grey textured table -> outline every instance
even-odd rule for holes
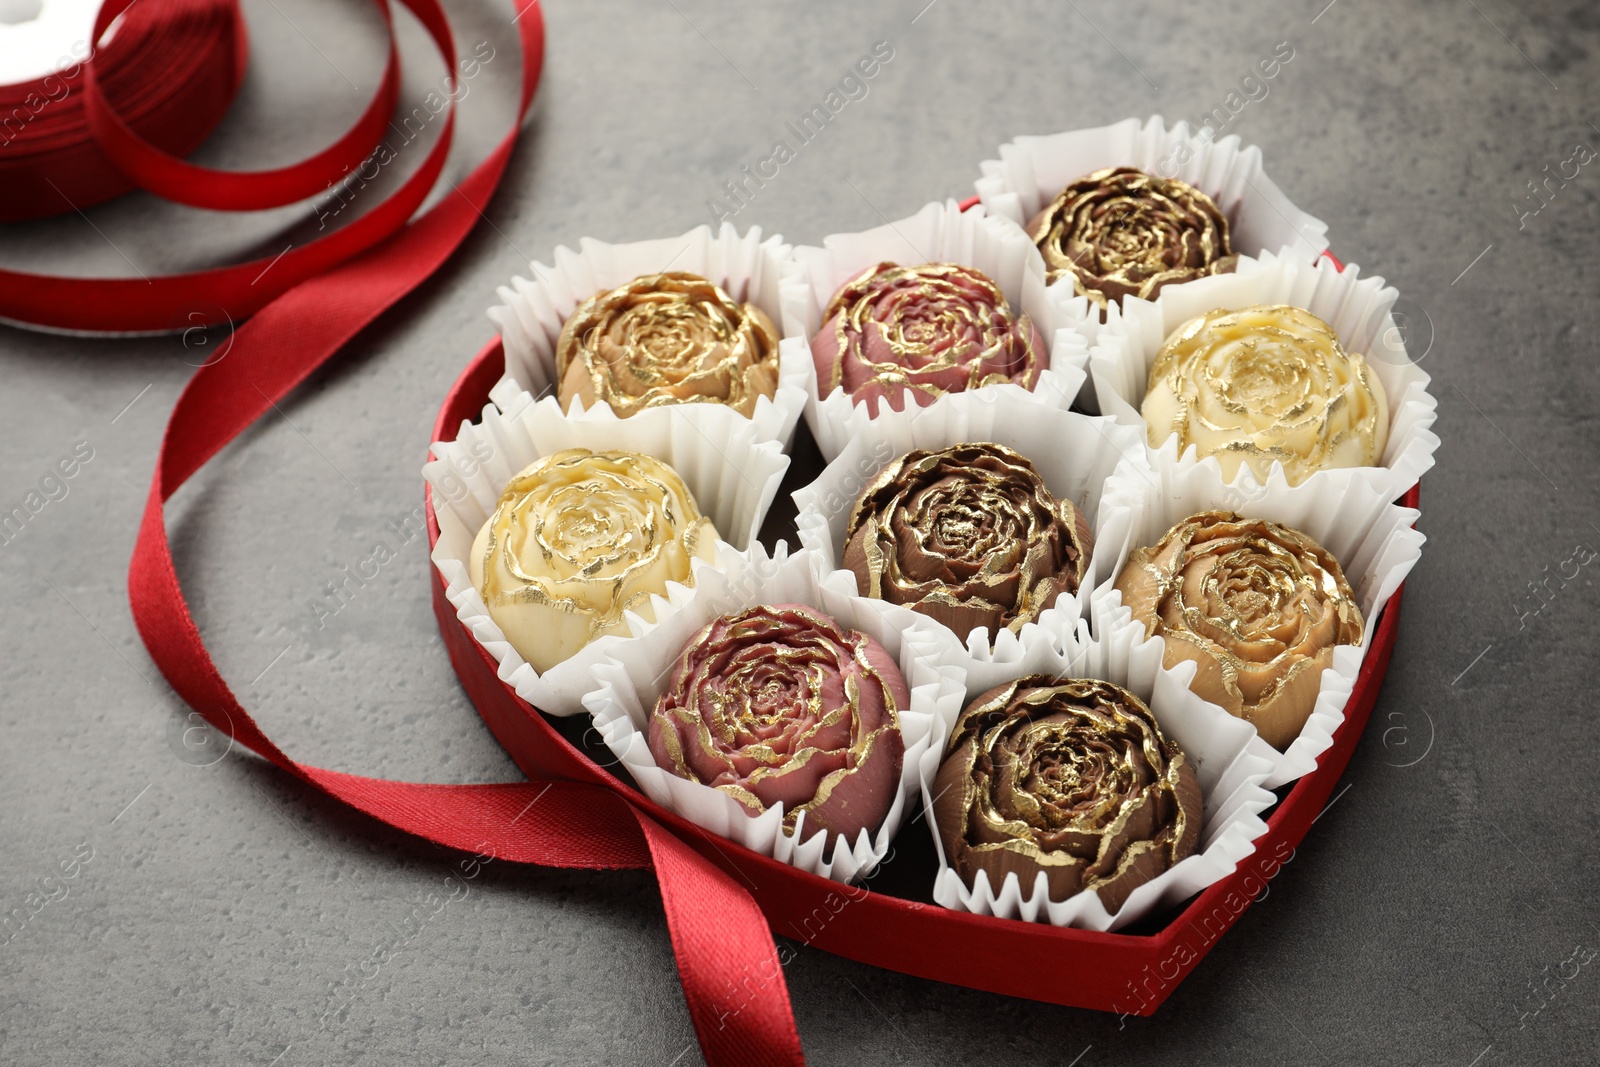
[[[581,235],[620,240],[676,233],[705,220],[722,183],[755,162],[879,40],[895,58],[735,219],[803,242],[908,214],[927,200],[968,193],[979,163],[1005,139],[1151,114],[1199,119],[1284,41],[1294,56],[1231,120],[1293,200],[1329,222],[1335,251],[1402,289],[1440,399],[1440,462],[1424,481],[1425,556],[1408,583],[1402,630],[1385,690],[1337,798],[1290,864],[1153,1020],[1127,1020],[931,984],[801,948],[786,974],[810,1060],[825,1063],[1579,1064],[1600,1061],[1597,882],[1596,567],[1531,591],[1600,541],[1600,380],[1594,369],[1600,175],[1592,166],[1535,202],[1526,184],[1599,139],[1600,12],[1592,5],[1471,0],[1184,4],[765,3],[737,8],[678,3],[552,3],[543,93],[493,210],[446,269],[202,473],[170,511],[180,573],[221,670],[286,750],[319,765],[411,780],[492,781],[515,773],[460,691],[433,626],[425,543],[417,537],[339,614],[319,621],[310,603],[420,502],[419,467],[441,394],[492,331],[483,314],[497,283]],[[0,910],[29,916],[0,943],[0,1063],[693,1063],[698,1057],[650,876],[493,867],[418,932],[405,924],[455,860],[336,808],[254,758],[184,756],[185,712],[146,659],[126,606],[125,568],[165,415],[203,349],[198,339],[83,340],[0,329],[0,508],[10,510],[75,446],[93,458],[0,554]],[[376,17],[364,5],[246,0],[258,63],[233,113],[199,158],[225,166],[262,166],[312,150],[356,115],[382,61]],[[79,216],[0,229],[0,263],[28,268],[131,274],[267,253],[315,227],[302,207],[236,221],[133,197]],[[456,177],[499,136],[516,74],[505,3],[452,0],[463,51],[484,40],[497,51],[471,86]],[[436,78],[415,25],[405,25],[412,98]]]

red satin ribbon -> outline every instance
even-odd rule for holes
[[[84,106],[90,134],[115,167],[140,187],[174,202],[221,211],[251,211],[285,205],[323,193],[375,149],[390,120],[398,94],[400,68],[393,35],[392,15],[386,0],[374,0],[389,32],[389,50],[378,90],[354,126],[330,147],[296,164],[264,172],[228,172],[196,166],[146,140],[115,111],[100,88],[96,62],[84,63],[82,85]],[[98,11],[93,37],[97,40],[119,15],[135,5],[138,0],[108,0]],[[244,52],[235,53],[237,77],[242,78]],[[445,58],[453,71],[454,55]],[[220,7],[232,7],[236,0],[229,0]]]
[[[453,92],[443,113],[439,136],[415,172],[391,195],[347,225],[278,256],[184,274],[129,278],[75,278],[0,269],[0,317],[21,323],[75,331],[156,332],[208,322],[242,321],[297,285],[350,260],[385,240],[405,226],[436,184],[452,144],[455,120]],[[181,202],[220,209],[247,210],[275,207],[318,192],[373,151],[393,109],[399,67],[391,37],[390,58],[377,95],[352,130],[326,150],[298,164],[265,173],[230,173],[195,167],[139,135],[134,126],[119,119],[106,97],[96,68],[111,61],[99,53],[83,63],[79,86],[84,119],[103,158],[133,183]],[[93,37],[98,42],[120,10],[164,12],[187,23],[206,11],[214,20],[231,10],[237,20],[236,0],[110,0],[97,16]],[[454,77],[455,51],[447,20],[435,0],[401,0],[422,22]],[[243,73],[244,54],[241,46],[230,59],[234,81]],[[144,77],[159,80],[167,72],[146,67]],[[389,24],[389,0],[376,0]],[[52,121],[56,113],[46,110],[34,122]],[[72,199],[52,178],[51,188]],[[49,200],[59,210],[60,195]]]
[[[492,854],[507,861],[580,868],[651,868],[656,872],[688,1006],[706,1061],[715,1067],[749,1064],[800,1064],[803,1057],[773,939],[758,906],[744,889],[621,796],[600,787],[560,781],[473,785],[440,785],[372,779],[311,766],[291,759],[263,733],[223,680],[203,643],[176,576],[165,527],[164,503],[186,480],[374,319],[433,273],[471,230],[501,179],[518,133],[516,124],[488,157],[443,200],[376,247],[297,284],[266,305],[237,331],[229,358],[201,368],[186,386],[169,418],[130,567],[129,588],[133,616],[150,655],[177,693],[219,730],[314,788],[397,829],[447,847]],[[517,126],[535,95],[543,54],[543,22],[537,2],[526,5],[516,21],[525,58]],[[438,0],[406,0],[451,63],[455,50]],[[773,976],[753,988],[750,975]]]

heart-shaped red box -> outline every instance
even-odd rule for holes
[[[1132,1015],[1151,1015],[1231,925],[1258,898],[1321,813],[1353,753],[1379,693],[1395,640],[1403,589],[1397,589],[1385,607],[1331,747],[1319,756],[1317,770],[1297,780],[1267,817],[1268,830],[1236,870],[1170,914],[1159,929],[1136,933],[1106,933],[965,913],[862,888],[848,888],[743,848],[668,811],[600,766],[497,676],[495,662],[458,619],[441,576],[433,571],[433,607],[453,665],[467,693],[495,737],[530,779],[569,779],[613,790],[685,841],[702,856],[748,886],[774,932],[858,961],[913,975],[1010,996]],[[497,337],[474,358],[446,397],[434,429],[434,441],[452,440],[460,425],[479,416],[503,370],[503,350]],[[437,542],[439,531],[430,496],[426,502],[430,547]],[[1399,502],[1415,509],[1420,488],[1413,486]]]

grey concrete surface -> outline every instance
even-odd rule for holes
[[[515,774],[461,693],[433,627],[425,546],[416,539],[340,614],[320,624],[308,603],[420,502],[419,468],[441,393],[492,331],[483,313],[498,283],[563,242],[670,235],[709,218],[705,202],[881,39],[895,59],[735,220],[809,242],[969,190],[979,162],[1005,139],[1151,114],[1192,118],[1224,102],[1257,61],[1289,41],[1295,57],[1229,127],[1264,149],[1269,171],[1294,200],[1328,221],[1336,253],[1397,284],[1428,334],[1444,447],[1423,488],[1425,556],[1410,580],[1393,670],[1336,800],[1279,878],[1152,1020],[1129,1020],[998,997],[867,968],[802,946],[786,971],[801,1034],[814,1064],[1575,1064],[1600,1062],[1600,965],[1596,906],[1599,743],[1593,696],[1599,563],[1532,593],[1581,547],[1600,547],[1600,375],[1597,366],[1600,171],[1587,165],[1534,215],[1526,184],[1599,139],[1600,12],[1592,4],[1494,0],[1079,3],[555,3],[551,6],[543,93],[490,216],[443,271],[199,476],[170,509],[180,573],[221,670],[284,749],[321,766],[412,780],[492,782]],[[647,875],[494,867],[413,937],[401,926],[455,861],[328,804],[253,758],[184,755],[185,712],[145,657],[126,604],[125,567],[166,413],[201,354],[200,339],[87,340],[0,329],[0,508],[16,504],[76,445],[94,456],[0,557],[0,911],[30,915],[0,946],[0,1062],[11,1064],[697,1063],[656,892]],[[246,0],[257,58],[242,98],[200,158],[229,166],[265,166],[315,149],[358,113],[382,58],[376,17],[365,5]],[[302,207],[242,221],[131,197],[88,214],[0,229],[0,264],[110,274],[177,269],[257,252],[315,227]],[[497,49],[468,97],[456,176],[499,135],[516,73],[504,0],[449,0],[463,49],[487,40]],[[403,25],[413,97],[435,77],[414,25]]]

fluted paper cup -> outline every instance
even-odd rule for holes
[[[649,798],[703,827],[755,851],[820,876],[847,883],[872,870],[889,854],[890,842],[918,792],[918,771],[924,752],[941,747],[962,694],[960,673],[939,661],[937,639],[922,628],[897,629],[843,596],[822,588],[809,553],[767,555],[759,546],[726,569],[700,576],[697,592],[678,612],[635,640],[609,646],[607,660],[596,668],[597,686],[583,699],[604,741]],[[657,765],[646,741],[649,718],[680,652],[701,627],[716,618],[760,604],[799,603],[815,607],[847,629],[861,631],[878,641],[898,664],[910,693],[909,706],[897,713],[905,750],[899,786],[887,815],[875,832],[863,828],[853,842],[833,833],[816,833],[804,841],[804,812],[792,834],[783,828],[784,808],[777,804],[756,817],[724,791],[672,774]]]
[[[1128,119],[1110,125],[1043,136],[1021,136],[999,147],[999,159],[983,161],[976,189],[985,210],[1023,227],[1052,202],[1065,186],[1098,170],[1130,166],[1161,177],[1178,178],[1207,194],[1228,219],[1233,251],[1252,256],[1281,250],[1300,261],[1313,262],[1328,248],[1326,224],[1294,205],[1264,171],[1260,148],[1244,144],[1236,134],[1214,139],[1208,132],[1197,132],[1181,120],[1169,127],[1159,115],[1146,120]],[[1075,294],[1072,281],[1063,277],[1049,286],[1053,295],[1066,302],[1086,321],[1083,329],[1093,343],[1101,321],[1117,316],[1114,304],[1103,317],[1084,297]]]
[[[1203,800],[1202,831],[1194,853],[1134,890],[1114,913],[1107,910],[1098,893],[1088,889],[1061,900],[1050,899],[1047,877],[1041,870],[1032,884],[1025,886],[1014,871],[995,886],[983,870],[969,884],[948,863],[935,814],[933,784],[946,752],[928,752],[922,758],[921,777],[924,801],[939,858],[933,897],[941,906],[974,913],[1102,931],[1116,930],[1166,909],[1228,876],[1255,850],[1254,842],[1268,830],[1260,816],[1276,799],[1262,786],[1272,764],[1250,751],[1255,729],[1202,699],[1160,669],[1160,659],[1121,634],[1106,640],[1091,637],[1086,622],[1078,620],[1073,639],[1055,653],[1038,644],[1007,673],[985,672],[969,676],[965,692],[969,701],[995,685],[1038,674],[1054,679],[1085,678],[1108,681],[1124,687],[1145,701],[1163,731],[1195,763]]]
[[[691,416],[680,407],[650,409],[623,420],[549,418],[525,391],[508,401],[506,412],[488,405],[479,424],[464,423],[455,442],[435,443],[423,472],[430,486],[441,534],[431,556],[460,620],[496,661],[499,675],[524,699],[546,713],[565,717],[582,711],[581,696],[594,687],[593,672],[610,646],[633,639],[619,635],[605,635],[541,675],[511,647],[470,579],[469,556],[476,535],[495,510],[502,491],[515,475],[539,458],[568,448],[645,453],[669,464],[683,480],[703,514],[711,518],[721,538],[712,563],[696,558],[690,563],[693,583],[719,568],[728,566],[753,544],[789,463],[777,440],[761,439],[757,425],[729,408],[705,409]],[[649,608],[627,614],[630,633],[637,636],[671,615],[694,592],[689,585],[669,582],[663,595],[651,597]]]
[[[1219,308],[1285,304],[1305,309],[1331,325],[1346,351],[1363,354],[1371,372],[1383,388],[1389,415],[1388,437],[1379,466],[1317,470],[1305,482],[1344,485],[1357,478],[1372,482],[1392,499],[1400,498],[1433,464],[1439,440],[1431,428],[1437,417],[1437,401],[1429,391],[1430,377],[1411,360],[1391,312],[1399,294],[1379,276],[1361,278],[1361,267],[1348,263],[1342,271],[1325,259],[1312,264],[1292,257],[1267,254],[1257,259],[1242,256],[1237,271],[1163,289],[1154,301],[1125,300],[1121,319],[1105,328],[1091,351],[1090,371],[1101,412],[1144,432],[1145,422],[1140,412],[1148,386],[1149,372],[1165,340],[1186,321]],[[1175,432],[1147,449],[1150,465],[1170,468],[1180,459]],[[1257,475],[1244,463],[1229,484],[1241,489],[1260,484]]]
[[[1315,770],[1318,756],[1330,747],[1376,627],[1379,613],[1420,557],[1424,536],[1412,527],[1419,512],[1393,504],[1386,490],[1360,478],[1341,485],[1329,482],[1289,486],[1277,470],[1268,485],[1241,490],[1224,482],[1216,459],[1197,461],[1190,457],[1152,472],[1131,464],[1111,476],[1102,503],[1102,529],[1107,578],[1090,593],[1090,614],[1097,637],[1132,640],[1160,660],[1165,645],[1162,637],[1145,638],[1143,624],[1135,621],[1114,584],[1135,548],[1153,546],[1168,530],[1194,513],[1218,509],[1276,522],[1308,535],[1338,559],[1362,613],[1363,629],[1359,644],[1336,646],[1332,666],[1324,671],[1314,709],[1298,737],[1280,752],[1257,735],[1250,748],[1274,766],[1265,784],[1274,789]],[[1188,686],[1197,672],[1193,662],[1181,663],[1168,672]]]
[[[934,450],[965,443],[994,443],[1010,448],[1031,461],[1054,497],[1072,502],[1084,515],[1092,532],[1096,527],[1105,482],[1123,461],[1143,462],[1143,447],[1137,432],[1108,418],[1063,411],[1022,399],[1013,391],[981,391],[959,404],[959,394],[943,396],[912,421],[871,420],[813,483],[795,492],[799,543],[814,551],[828,587],[864,600],[863,610],[876,611],[890,619],[925,618],[907,608],[865,597],[853,572],[843,569],[842,555],[850,513],[863,490],[889,462],[914,449]],[[1032,642],[1058,643],[1062,634],[1070,634],[1078,618],[1087,616],[1089,591],[1107,576],[1097,548],[1091,549],[1080,589],[1060,595],[1054,605],[1015,632],[1003,629],[991,640],[985,627],[953,635],[964,669],[1017,662]]]
[[[808,294],[803,271],[780,236],[763,237],[759,226],[741,234],[728,222],[715,233],[703,225],[676,237],[616,244],[582,237],[577,252],[563,245],[554,251],[553,264],[529,263],[531,278],[517,276],[496,291],[501,302],[487,312],[500,331],[505,351],[505,373],[489,395],[503,410],[525,391],[543,404],[543,418],[563,418],[610,423],[623,422],[603,399],[586,407],[575,397],[565,411],[554,398],[558,388],[556,349],[563,325],[581,302],[598,293],[619,287],[640,276],[670,271],[687,271],[706,277],[736,301],[753,303],[766,313],[780,333],[778,379],[775,396],[758,398],[751,418],[760,439],[776,440],[788,446],[805,405],[808,364],[794,342],[784,346],[785,321],[794,321]],[[723,406],[715,403],[693,402],[679,405],[697,418],[700,411]]]
[[[1070,407],[1084,383],[1089,339],[1078,331],[1079,320],[1046,295],[1043,262],[1035,248],[1017,228],[976,208],[963,213],[954,201],[928,204],[913,216],[862,232],[829,235],[820,247],[798,246],[794,255],[805,267],[810,289],[802,318],[784,324],[785,337],[800,333],[807,339],[806,360],[810,368],[806,417],[824,457],[830,461],[870,423],[903,424],[921,419],[924,409],[903,392],[893,403],[886,397],[872,416],[866,402],[854,400],[838,386],[822,396],[808,345],[824,324],[822,315],[835,291],[864,271],[886,261],[908,266],[948,261],[982,271],[1001,289],[1012,309],[1031,318],[1049,352],[1049,363],[1031,391],[1013,383],[993,384],[943,397],[955,407],[982,403],[981,397],[994,391],[1060,410]]]

